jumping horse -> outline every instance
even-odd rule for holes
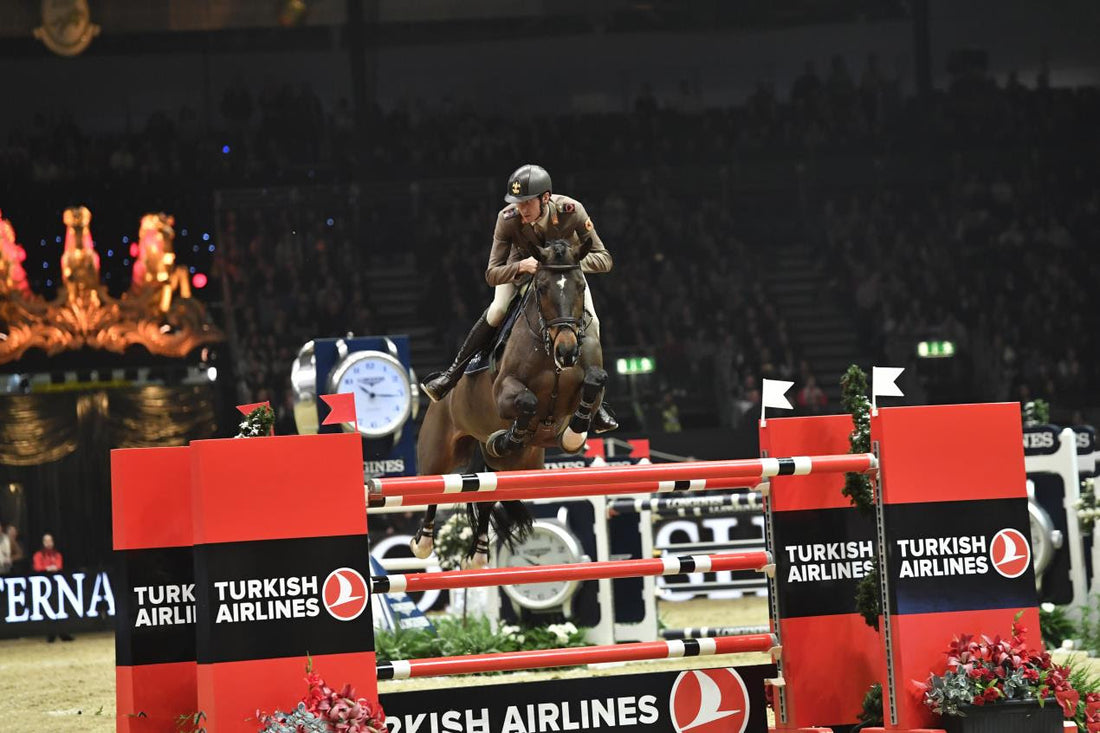
[[[588,331],[590,316],[584,309],[585,280],[580,264],[589,250],[586,245],[553,239],[532,252],[540,264],[521,297],[520,310],[497,366],[467,375],[441,400],[430,404],[420,431],[417,448],[419,470],[425,475],[476,471],[483,458],[488,470],[543,469],[546,447],[559,447],[567,453],[578,453],[584,446],[594,410],[599,406],[606,380],[601,349],[595,333]],[[532,516],[521,502],[467,503],[471,524],[477,527],[468,554],[468,566],[483,567],[488,564],[488,531],[491,521],[500,539],[509,542],[522,537],[531,526]],[[433,551],[436,505],[428,508],[410,545],[417,558],[427,558]]]

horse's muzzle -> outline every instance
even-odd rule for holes
[[[554,354],[554,358],[556,365],[562,368],[569,368],[576,364],[579,354],[579,345],[575,338],[569,339],[561,339],[555,343]],[[564,342],[571,341],[571,344]]]

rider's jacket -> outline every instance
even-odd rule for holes
[[[534,254],[534,247],[556,239],[579,243],[591,239],[591,249],[581,263],[583,272],[604,273],[612,268],[612,257],[597,234],[591,219],[580,202],[561,194],[552,194],[542,218],[525,226],[515,206],[509,205],[499,212],[494,232],[492,247],[486,272],[486,280],[490,286],[514,283],[521,279],[517,263]]]

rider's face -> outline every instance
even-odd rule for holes
[[[540,214],[540,198],[535,198],[520,202],[515,205],[519,213],[524,224],[529,224],[537,220]]]

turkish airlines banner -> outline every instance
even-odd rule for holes
[[[115,612],[115,599],[110,576],[104,568],[31,575],[0,575],[0,638],[8,638],[66,633],[84,630],[112,629]]]
[[[465,686],[379,695],[390,733],[427,733],[431,731],[451,731],[457,733],[545,733],[552,731],[601,731],[617,733],[765,733],[767,726],[763,680],[776,675],[775,665],[740,666],[703,669],[480,686]]]

